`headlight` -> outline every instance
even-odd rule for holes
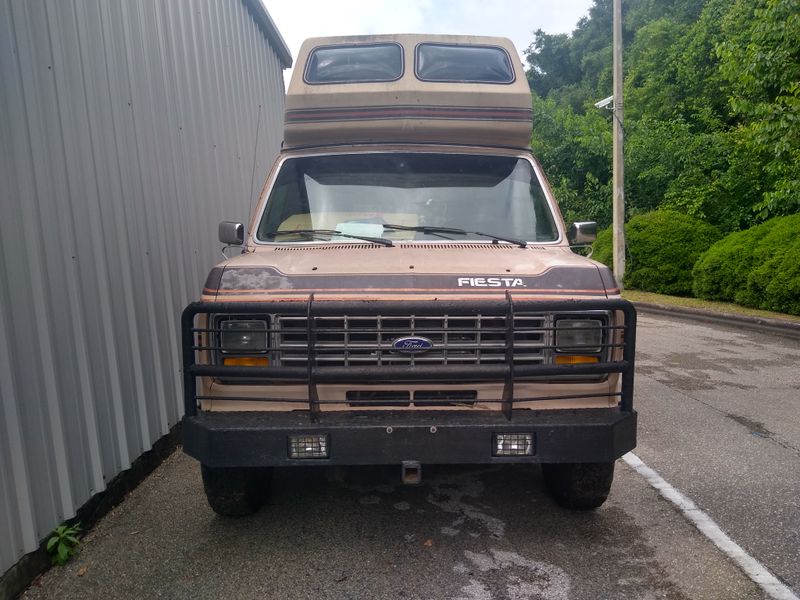
[[[267,352],[267,322],[262,320],[225,320],[220,323],[220,345],[222,353],[251,354],[262,354]]]
[[[555,344],[557,352],[576,353],[582,354],[597,353],[601,352],[603,341],[603,321],[596,319],[573,319],[564,318],[556,320],[555,329]]]

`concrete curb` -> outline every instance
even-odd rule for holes
[[[633,302],[639,312],[677,317],[695,321],[727,325],[800,340],[800,323],[794,321],[772,318],[718,312],[709,310],[645,302]]]

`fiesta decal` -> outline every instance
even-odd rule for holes
[[[505,287],[509,288],[520,287],[527,287],[521,278],[501,277],[460,277],[458,280],[458,287]]]

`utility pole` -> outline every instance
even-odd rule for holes
[[[622,65],[622,21],[621,0],[613,0],[613,109],[612,113],[613,127],[613,175],[612,179],[613,189],[612,207],[613,217],[613,272],[621,290],[623,286],[623,279],[625,271],[625,243],[624,222],[625,218],[624,199],[623,127],[623,88]]]

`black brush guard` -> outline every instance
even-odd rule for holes
[[[318,463],[333,464],[390,464],[406,460],[445,463],[519,462],[601,462],[615,459],[636,446],[636,414],[633,408],[634,359],[637,315],[632,304],[624,300],[567,300],[559,301],[517,300],[508,292],[504,300],[470,301],[315,301],[313,294],[304,302],[195,302],[182,312],[182,337],[184,394],[184,450],[209,466],[258,466]],[[365,316],[443,316],[492,316],[505,317],[505,360],[499,364],[439,365],[319,366],[315,357],[316,317]],[[196,315],[236,315],[282,314],[306,317],[308,348],[306,367],[250,367],[196,364],[198,351],[216,351],[214,343],[199,343],[202,335],[214,331],[213,326],[197,327]],[[622,348],[622,359],[590,364],[566,365],[544,364],[523,365],[514,363],[514,313],[581,313],[587,311],[611,311],[623,314],[624,323],[607,322],[604,348]],[[499,404],[500,410],[381,410],[323,411],[316,385],[323,383],[363,385],[385,383],[413,384],[426,383],[503,382],[502,397],[479,402]],[[580,375],[601,376],[620,373],[622,390],[608,395],[619,397],[617,407],[606,409],[540,410],[514,409],[515,401],[565,400],[599,396],[596,392],[530,397],[515,397],[515,381]],[[198,376],[224,379],[258,381],[257,385],[307,384],[307,400],[197,395]],[[328,434],[331,451],[327,459],[290,459],[286,451],[288,435]],[[199,400],[228,400],[286,402],[287,412],[198,412]],[[532,432],[535,438],[532,456],[499,457],[492,454],[493,436],[498,433]],[[621,343],[614,343],[612,331],[623,330]]]

